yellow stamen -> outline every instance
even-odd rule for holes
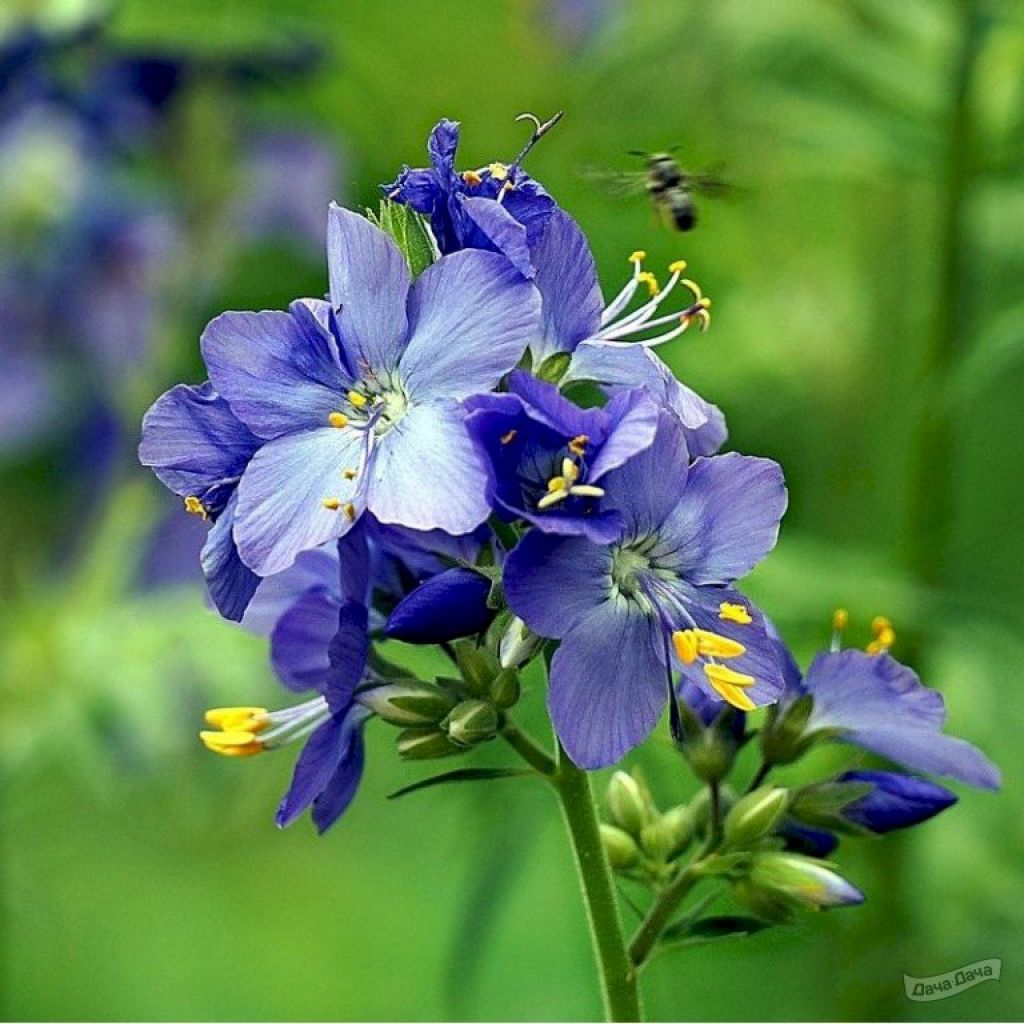
[[[226,756],[240,757],[249,756],[260,753],[265,749],[262,744],[253,733],[241,730],[229,731],[204,731],[199,732],[199,737],[205,746],[213,752]]]
[[[648,271],[644,271],[637,275],[637,281],[647,284],[649,292],[652,297],[657,296],[660,290],[657,280],[654,274]]]
[[[260,707],[232,707],[214,708],[207,711],[204,716],[206,723],[223,731],[234,731],[243,725],[248,732],[258,732],[265,728],[268,722],[262,717],[267,715],[267,709]]]
[[[347,480],[351,480],[355,478],[357,474],[356,470],[350,468],[346,468],[342,473],[343,478]]]
[[[890,620],[883,616],[877,616],[872,620],[871,627],[872,631],[876,636],[885,631],[893,628]]]
[[[359,392],[354,390],[349,390],[347,393],[347,398],[351,405],[357,408],[362,409],[368,404],[368,400],[366,396]]]
[[[343,510],[344,514],[349,521],[354,521],[356,517],[356,506],[350,502],[343,505]]]
[[[704,296],[698,284],[692,280],[683,278],[680,283],[693,293],[696,301],[700,303]]]
[[[843,608],[838,608],[833,612],[832,623],[833,630],[840,632],[846,629],[849,619],[849,615],[847,609]]]
[[[873,619],[871,626],[875,639],[866,646],[867,653],[874,655],[887,652],[892,647],[896,640],[896,634],[891,622],[887,617],[879,616]]]
[[[569,489],[553,490],[542,497],[538,502],[538,509],[543,510],[548,508],[568,498],[570,495]]]
[[[686,665],[692,664],[697,659],[698,649],[697,639],[693,630],[674,631],[671,637],[674,649],[680,660]]]
[[[494,180],[504,181],[508,176],[508,168],[505,164],[498,162],[493,162],[487,166],[491,176]]]
[[[568,483],[572,483],[578,479],[580,471],[577,465],[569,458],[563,458],[562,463],[562,475]]]
[[[699,653],[708,656],[722,658],[730,658],[742,656],[746,652],[746,648],[743,644],[724,636],[698,628],[693,631],[696,636]]]
[[[738,672],[724,665],[712,664],[705,664],[703,668],[706,676],[713,682],[717,682],[736,687],[749,687],[754,685],[756,681],[754,677],[748,674]]]
[[[684,260],[677,260],[669,265],[669,271],[672,273],[680,273],[684,272],[687,266],[687,262]]]
[[[198,516],[205,521],[209,518],[206,508],[198,497],[194,496],[189,496],[184,498],[184,507],[187,513]]]
[[[582,457],[585,453],[585,448],[589,441],[588,435],[580,434],[573,438],[569,443],[567,447],[570,452],[578,457]]]
[[[518,432],[515,428],[511,429],[500,437],[500,442],[502,445],[506,445],[512,442],[517,435]]]
[[[711,679],[710,683],[714,690],[729,704],[742,711],[752,711],[757,707],[749,696],[738,687]]]
[[[752,623],[752,618],[748,610],[744,605],[740,604],[725,602],[721,602],[719,608],[719,618],[724,621],[730,621],[742,625],[746,625]]]
[[[599,498],[604,496],[606,492],[603,488],[593,485],[584,484],[580,485],[574,485],[570,487],[570,494],[575,496]]]
[[[330,426],[337,428],[342,428],[348,425],[349,420],[346,415],[337,411],[329,413],[328,420]]]
[[[636,250],[628,257],[628,261],[633,263],[638,264],[645,260],[647,255],[646,251],[640,250]]]
[[[547,484],[547,488],[549,492],[561,491],[566,489],[566,479],[561,476],[555,476],[550,478]]]
[[[465,183],[471,186],[477,186],[481,184],[482,180],[481,176],[475,171],[469,170],[462,173],[462,177]]]
[[[336,498],[326,498],[321,502],[324,508],[330,511],[337,511],[341,506],[340,500]]]

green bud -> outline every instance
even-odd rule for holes
[[[859,904],[863,901],[863,894],[834,871],[828,863],[817,859],[787,852],[771,851],[755,856],[746,878],[734,886],[733,893],[738,900],[760,915],[773,920],[785,919],[797,908],[816,909]]]
[[[671,830],[665,826],[663,818],[642,826],[639,837],[640,847],[649,858],[658,863],[666,863],[671,856],[674,836]]]
[[[459,746],[468,747],[491,739],[496,735],[498,728],[498,714],[493,705],[481,700],[466,700],[457,705],[445,721],[448,737]]]
[[[772,832],[784,814],[789,800],[787,789],[765,786],[741,797],[730,810],[724,821],[724,836],[726,845],[733,848],[751,846]]]
[[[560,352],[549,357],[540,364],[534,374],[540,379],[552,383],[558,383],[566,373],[571,360],[571,354],[566,352]]]
[[[600,829],[602,843],[612,869],[620,871],[628,869],[636,864],[639,859],[639,850],[636,843],[628,833],[617,827],[602,823]]]
[[[492,680],[488,688],[488,695],[491,701],[497,708],[508,709],[515,705],[519,699],[521,690],[518,675],[514,668],[503,668]]]
[[[608,807],[614,822],[633,836],[639,836],[645,824],[653,820],[656,812],[649,794],[644,786],[633,776],[622,771],[616,771],[608,785],[607,796]]]
[[[727,776],[732,767],[736,752],[736,745],[732,738],[717,728],[704,728],[695,736],[688,736],[681,745],[682,751],[695,775],[704,782],[719,781]]]
[[[808,694],[790,704],[780,711],[776,710],[765,725],[761,735],[763,756],[766,763],[772,765],[789,764],[805,754],[814,741],[815,737],[804,732],[813,707],[813,698]]]
[[[500,663],[503,668],[517,668],[527,663],[543,646],[544,640],[528,628],[521,618],[514,617],[508,625],[499,642],[499,651]]]
[[[842,814],[844,808],[872,791],[873,785],[867,782],[844,782],[832,781],[805,786],[795,792],[790,805],[790,813],[805,824],[853,834],[864,834],[869,831],[856,824]]]
[[[400,733],[397,742],[398,754],[405,759],[414,760],[439,758],[461,752],[461,748],[454,744],[445,733],[435,728],[409,728]]]
[[[676,856],[684,850],[692,841],[696,828],[695,816],[691,808],[686,805],[678,805],[666,811],[662,817],[662,822],[671,837],[670,856]]]
[[[359,701],[387,723],[399,726],[417,726],[437,724],[450,712],[455,702],[451,695],[435,687],[412,681],[383,685],[360,693]]]
[[[474,695],[482,696],[486,694],[490,683],[499,670],[497,660],[491,652],[479,647],[472,640],[462,640],[455,645],[457,664],[469,689]]]

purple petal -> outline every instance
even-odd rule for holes
[[[421,530],[439,529],[456,535],[470,532],[486,519],[490,511],[486,496],[487,471],[484,460],[469,436],[463,411],[455,402],[434,401],[412,407],[398,423],[378,440],[369,469],[367,506],[379,521]]]
[[[653,443],[659,420],[659,409],[642,388],[617,393],[603,410],[611,426],[611,430],[589,468],[588,481],[595,482],[611,471],[617,468]]]
[[[426,580],[404,598],[393,610],[385,628],[385,634],[392,638],[414,644],[428,644],[448,641],[479,633],[487,629],[496,614],[486,603],[491,587],[490,581],[478,572],[456,566]]]
[[[407,335],[406,302],[411,280],[408,265],[395,243],[382,231],[363,217],[332,203],[328,213],[328,263],[331,301],[336,313],[346,355],[356,357],[350,362],[362,371],[363,367],[379,371],[392,369],[397,365]]]
[[[326,424],[330,413],[337,410],[340,397],[347,383],[332,343],[318,330],[304,328],[292,314],[280,311],[227,312],[214,319],[202,333],[201,348],[213,384],[230,405],[232,412],[256,434],[265,439]]]
[[[844,807],[842,813],[844,817],[878,834],[915,825],[927,820],[956,803],[957,796],[942,786],[924,779],[892,772],[865,770],[847,772],[839,777],[838,782],[853,782],[870,783],[873,788],[869,793]]]
[[[200,556],[201,566],[210,596],[215,606],[222,616],[236,622],[241,620],[260,583],[260,577],[251,571],[240,559],[233,536],[233,528],[238,494],[233,494],[224,510],[210,530]]]
[[[534,270],[526,237],[526,229],[499,203],[492,199],[483,197],[469,198],[460,198],[464,212],[495,251],[505,256],[524,278],[530,279],[534,278]]]
[[[315,798],[323,792],[338,768],[350,739],[352,728],[343,717],[332,716],[311,734],[296,762],[291,784],[277,809],[276,820],[278,827],[283,828],[290,824],[308,808]]]
[[[548,702],[554,729],[574,764],[589,771],[614,763],[644,740],[656,724],[665,705],[667,689],[665,670],[658,654],[660,635],[657,621],[641,612],[635,605],[621,598],[607,600],[592,610],[566,633],[552,661]]]
[[[592,336],[599,328],[604,302],[598,281],[594,259],[585,236],[574,220],[561,209],[557,209],[548,216],[541,238],[532,250],[532,259],[536,274],[535,282],[543,299],[542,315],[537,335],[529,345],[536,365],[557,352],[572,352],[583,340]]]
[[[328,428],[281,437],[266,444],[254,456],[239,484],[239,503],[236,515],[235,537],[243,561],[260,575],[270,575],[288,568],[299,553],[341,536],[351,528],[352,523],[342,509],[330,510],[323,505],[324,499],[337,499],[343,504],[357,498],[357,482],[344,479],[342,469],[359,467],[363,437],[353,430]]]
[[[320,587],[303,593],[280,618],[270,635],[271,663],[280,681],[291,690],[301,692],[312,689],[322,693],[326,690],[330,661],[328,651],[331,641],[338,629],[339,602],[335,595]]]
[[[562,638],[574,625],[596,607],[607,601],[611,588],[610,572],[612,556],[610,550],[579,537],[565,538],[530,530],[520,541],[507,558],[504,569],[505,596],[511,609],[541,636]]]
[[[334,595],[340,602],[340,594],[338,590],[339,572],[339,561],[337,545],[332,542],[312,550],[302,552],[288,569],[263,579],[241,622],[244,628],[256,634],[269,636],[279,620],[297,600],[310,590],[317,590]]]
[[[400,376],[413,401],[436,397],[464,398],[475,392],[490,390],[519,360],[534,329],[539,310],[539,297],[535,289],[500,254],[467,249],[444,257],[424,271],[415,281],[409,296],[410,340],[400,363]]]
[[[368,599],[371,580],[371,560],[368,539],[370,517],[361,517],[347,534],[340,539],[337,546],[339,593],[343,600],[350,600],[365,604]]]
[[[454,163],[460,135],[460,123],[449,119],[442,119],[433,128],[428,139],[427,148],[431,163],[440,178],[446,178],[454,174]]]
[[[724,584],[746,575],[776,544],[781,518],[787,506],[787,494],[780,466],[773,461],[730,453],[725,455],[697,459],[691,467],[682,499],[666,519],[660,532],[663,542],[672,552],[671,561],[688,580],[697,584]]]
[[[597,435],[599,440],[604,441],[607,417],[600,408],[582,408],[562,395],[557,385],[540,379],[518,369],[509,374],[508,384],[510,392],[520,398],[530,418],[563,436],[566,441],[579,434]]]
[[[361,729],[356,728],[335,773],[319,796],[314,799],[312,813],[312,817],[319,833],[323,834],[347,809],[356,793],[363,774],[365,757],[365,746]]]
[[[339,608],[336,624],[336,631],[328,647],[330,665],[324,694],[332,711],[339,714],[350,704],[356,688],[363,678],[369,649],[368,624],[368,612],[366,606],[356,601],[347,601]]]

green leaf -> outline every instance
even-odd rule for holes
[[[414,278],[435,261],[435,248],[425,222],[421,216],[406,205],[387,200],[382,200],[378,214],[368,209],[367,217],[394,240],[405,257]]]
[[[701,945],[732,937],[745,937],[764,930],[771,925],[752,916],[734,915],[710,916],[697,921],[687,921],[666,930],[660,940],[661,944],[675,947]]]
[[[388,799],[396,799],[414,792],[437,786],[442,784],[529,776],[534,773],[529,769],[495,768],[465,768],[455,770],[415,782],[389,794]]]

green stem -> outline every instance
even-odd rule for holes
[[[770,772],[772,766],[767,762],[762,762],[757,772],[750,782],[745,792],[750,793],[759,788]]]
[[[662,891],[638,929],[629,946],[629,953],[632,961],[638,968],[647,960],[664,928],[669,924],[672,916],[682,901],[700,879],[699,861],[694,861],[680,872],[678,876]]]
[[[611,873],[602,845],[597,814],[588,775],[573,764],[559,744],[557,769],[554,779],[575,856],[601,981],[602,993],[607,1021],[640,1021],[641,1014],[636,971],[627,951]]]
[[[519,730],[517,726],[510,720],[506,718],[501,729],[501,735],[524,760],[539,773],[550,778],[555,774],[556,768],[554,760],[531,738]]]

